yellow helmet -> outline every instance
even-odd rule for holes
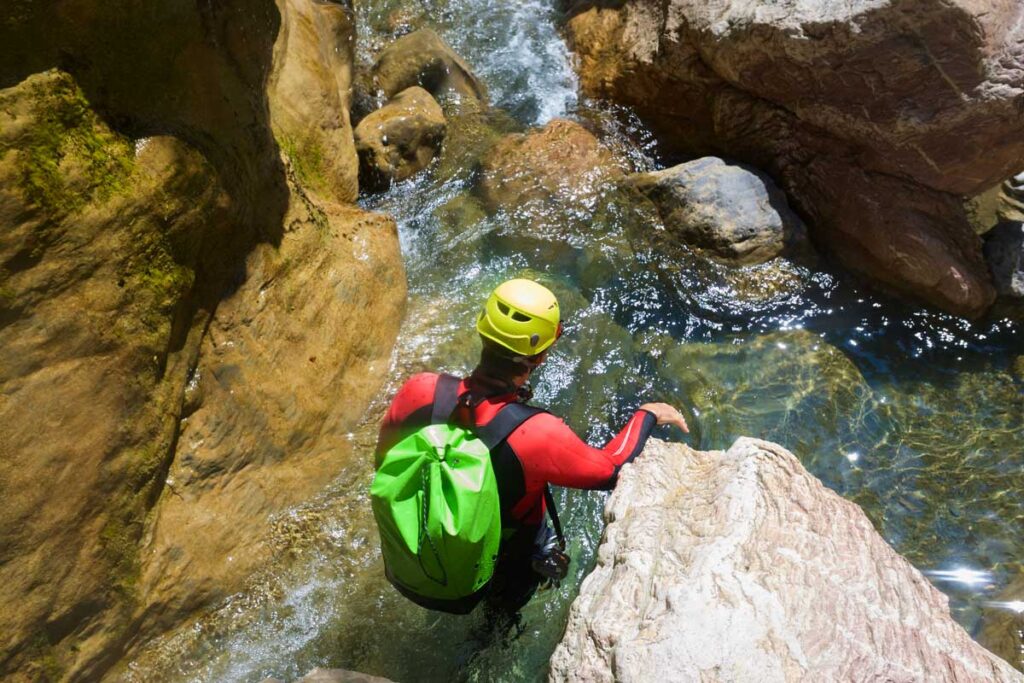
[[[550,290],[536,282],[524,279],[512,279],[501,284],[491,293],[477,320],[477,330],[481,336],[494,342],[520,356],[529,357],[539,354],[551,346],[561,333],[560,312],[556,297]]]

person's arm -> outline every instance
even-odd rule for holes
[[[535,416],[519,427],[509,438],[509,442],[520,460],[529,488],[540,487],[546,483],[584,489],[609,489],[614,487],[619,469],[641,452],[657,421],[655,414],[647,410],[638,410],[617,435],[601,448],[592,447],[581,440],[561,419],[546,413]]]

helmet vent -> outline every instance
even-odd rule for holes
[[[500,302],[497,302],[497,306],[500,312],[505,315],[509,315],[510,310],[508,306]]]
[[[516,311],[511,314],[512,319],[517,321],[524,322],[529,322],[532,318],[520,312]]]

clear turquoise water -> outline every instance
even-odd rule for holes
[[[350,464],[322,495],[277,520],[280,557],[253,585],[193,628],[168,637],[134,665],[129,676],[139,680],[259,680],[268,675],[290,679],[318,665],[354,669],[399,680],[540,680],[565,624],[567,610],[599,544],[603,494],[559,491],[572,545],[575,575],[558,590],[538,596],[524,613],[525,630],[518,639],[482,645],[475,636],[482,617],[458,618],[428,613],[404,601],[384,582],[367,497],[375,418],[401,380],[419,369],[466,371],[478,352],[471,324],[478,303],[496,283],[518,274],[539,277],[557,291],[567,316],[567,334],[536,378],[536,400],[562,416],[592,443],[608,438],[641,400],[664,400],[684,406],[693,430],[685,440],[699,449],[727,448],[741,434],[773,440],[789,448],[827,485],[863,506],[881,533],[950,596],[955,617],[974,635],[1008,597],[1000,593],[1021,570],[1024,518],[1024,388],[1009,367],[1024,350],[1022,323],[999,317],[974,323],[922,310],[869,293],[820,262],[777,262],[736,272],[711,264],[666,239],[647,210],[613,188],[587,205],[566,197],[510,215],[486,215],[474,197],[472,139],[485,129],[479,119],[453,121],[448,151],[435,170],[363,203],[369,208],[389,213],[399,222],[410,287],[409,309],[391,374],[363,429],[354,435],[364,457]],[[487,82],[497,112],[487,122],[497,131],[520,130],[562,116],[582,121],[640,171],[661,165],[657,144],[628,112],[581,100],[549,2],[491,3],[465,1],[359,3],[360,55],[366,61],[387,39],[382,33],[392,10],[423,14]],[[683,439],[683,434],[663,429],[661,438]]]

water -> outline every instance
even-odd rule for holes
[[[688,443],[702,449],[727,448],[738,435],[760,436],[788,446],[825,484],[863,506],[880,532],[949,595],[955,617],[973,634],[981,633],[984,613],[1017,615],[1023,597],[1002,591],[1020,573],[1024,522],[1024,392],[1009,367],[1024,350],[1021,323],[999,318],[973,324],[868,294],[812,257],[735,270],[708,263],[667,239],[648,210],[611,188],[583,206],[567,197],[511,215],[487,215],[475,197],[473,166],[486,140],[561,116],[583,121],[637,171],[662,164],[656,143],[630,113],[581,100],[548,2],[489,3],[465,0],[440,3],[386,1],[358,4],[361,61],[385,44],[387,27],[424,17],[473,65],[490,90],[495,112],[452,119],[447,152],[431,172],[365,201],[366,207],[392,214],[399,223],[410,288],[408,312],[387,384],[354,439],[360,454],[318,498],[276,520],[277,559],[243,592],[197,623],[151,647],[127,672],[135,680],[257,681],[268,675],[291,679],[318,665],[349,668],[400,680],[541,680],[580,581],[592,564],[601,529],[602,493],[558,491],[574,560],[572,580],[534,600],[524,612],[525,631],[516,639],[483,645],[478,639],[482,616],[460,618],[426,612],[401,599],[384,581],[367,497],[376,420],[403,377],[422,369],[462,372],[471,368],[477,348],[471,323],[480,301],[502,279],[523,275],[540,278],[558,293],[568,330],[536,377],[536,400],[561,415],[592,443],[608,438],[642,399],[683,404],[692,426]],[[661,429],[662,438],[681,439],[684,435]]]

